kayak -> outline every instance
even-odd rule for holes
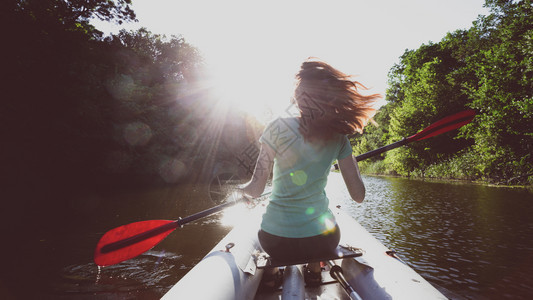
[[[317,286],[306,286],[303,274],[304,263],[300,262],[280,267],[283,271],[282,285],[278,288],[263,288],[261,284],[262,276],[267,269],[258,262],[265,255],[259,243],[257,235],[264,206],[253,210],[237,225],[196,265],[164,295],[162,299],[257,299],[261,300],[278,299],[448,299],[434,287],[376,239],[355,220],[337,207],[331,207],[341,231],[340,248],[351,249],[353,255],[349,257],[339,254],[323,263],[321,284]]]

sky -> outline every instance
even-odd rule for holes
[[[122,27],[131,31],[144,26],[153,33],[169,35],[181,35],[186,41],[199,49],[216,80],[214,84],[222,94],[249,110],[260,109],[266,106],[282,107],[288,104],[294,84],[294,77],[301,63],[309,57],[317,57],[346,73],[355,75],[357,80],[369,88],[369,93],[379,93],[384,95],[387,87],[387,73],[406,49],[415,49],[430,42],[439,42],[448,32],[470,28],[479,15],[485,15],[489,13],[483,6],[485,0],[351,0],[333,0],[329,1],[303,0],[238,1],[232,0],[219,1],[195,0],[133,0],[133,7],[139,22],[114,26],[100,22],[93,23],[105,33],[117,33]]]

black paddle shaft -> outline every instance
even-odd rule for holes
[[[356,158],[357,161],[361,161],[370,157],[378,155],[382,153],[407,144],[408,142],[409,144],[409,138],[405,138],[399,141],[382,147],[365,153],[358,156]]]
[[[181,218],[175,221],[176,225],[180,227],[188,223],[196,220],[210,215],[225,209],[226,208],[232,206],[241,201],[244,201],[244,197],[243,199],[238,199],[235,201],[229,201],[220,205],[214,207],[194,214],[183,218]]]

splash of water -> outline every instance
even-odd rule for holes
[[[97,271],[95,285],[98,285],[101,279],[101,274],[102,268],[101,266],[97,266]]]

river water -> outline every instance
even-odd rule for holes
[[[327,191],[333,205],[339,204],[385,245],[395,250],[404,261],[448,296],[459,299],[531,299],[533,292],[533,219],[533,193],[527,190],[447,182],[432,182],[393,178],[363,176],[368,193],[364,203],[358,204],[350,201],[340,175],[333,173],[330,177]],[[204,187],[183,185],[179,187],[155,188],[151,190],[120,192],[87,192],[72,198],[65,208],[65,219],[47,226],[35,226],[25,235],[17,234],[18,239],[11,239],[11,252],[3,255],[5,259],[0,286],[0,299],[158,299],[180,278],[198,262],[231,228],[223,214],[199,220],[178,229],[152,250],[134,259],[114,266],[99,268],[92,262],[94,247],[102,234],[115,227],[137,221],[155,219],[176,219],[213,206],[209,201]]]

